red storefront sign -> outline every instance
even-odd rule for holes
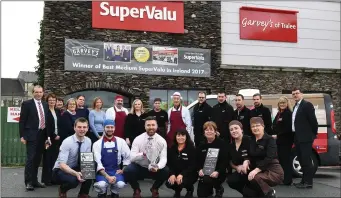
[[[111,29],[130,30],[173,33],[184,33],[184,2],[156,2],[150,1],[123,2],[109,1],[111,2],[92,1],[92,27],[95,28]]]
[[[273,41],[290,42],[297,43],[297,15],[298,11],[281,10],[250,7],[240,7],[240,39]]]

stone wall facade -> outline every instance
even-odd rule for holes
[[[221,27],[220,2],[185,2],[185,24],[186,34],[155,33],[149,32],[93,29],[91,25],[91,2],[55,2],[47,1],[44,7],[44,34],[45,74],[44,85],[46,90],[62,95],[86,89],[107,89],[134,97],[138,97],[145,101],[149,101],[149,89],[207,89],[214,93],[220,90],[225,90],[229,94],[237,93],[238,89],[253,88],[259,89],[264,94],[280,93],[284,90],[291,90],[293,86],[299,86],[302,90],[325,91],[331,91],[336,112],[337,128],[340,133],[341,125],[340,119],[341,115],[341,74],[329,73],[310,73],[254,70],[243,70],[221,69]],[[204,48],[211,49],[212,63],[211,78],[136,75],[126,74],[64,71],[64,38],[131,43],[185,47]]]

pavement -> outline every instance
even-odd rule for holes
[[[280,185],[276,187],[277,197],[341,197],[340,193],[341,167],[328,167],[326,168],[319,168],[315,176],[313,189],[298,189],[293,186],[284,186]],[[23,180],[24,168],[7,168],[1,167],[1,197],[58,197],[58,187],[56,186],[49,187],[42,189],[35,189],[35,191],[26,192]],[[140,181],[143,197],[151,197],[150,189],[152,182],[151,180]],[[229,188],[225,181],[224,186],[225,190],[224,197],[243,197],[238,192]],[[159,189],[160,197],[170,197],[173,195],[173,191],[167,188],[164,185]],[[121,190],[120,197],[132,197],[132,190],[128,184],[124,189]],[[68,191],[68,197],[76,197],[78,193],[79,188]],[[97,193],[91,188],[90,193],[90,197],[97,197]],[[294,182],[298,182],[301,180],[297,177]],[[38,178],[40,178],[41,171],[40,169]],[[181,194],[185,195],[185,189]]]

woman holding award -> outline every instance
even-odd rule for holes
[[[198,197],[208,197],[213,195],[213,187],[216,191],[215,197],[223,197],[224,189],[222,185],[226,178],[226,169],[228,161],[228,149],[225,141],[217,136],[217,125],[213,122],[209,121],[204,124],[203,128],[204,130],[205,142],[197,148],[196,160],[199,179],[197,190]]]
[[[252,133],[255,135],[252,137],[250,143],[250,147],[249,158],[251,163],[248,168],[252,171],[248,175],[248,181],[245,186],[243,190],[243,197],[276,197],[275,190],[271,188],[279,184],[283,181],[284,177],[283,170],[277,158],[277,148],[275,139],[266,133],[264,131],[264,123],[262,118],[258,117],[253,117],[250,121]]]
[[[248,156],[250,144],[250,137],[243,134],[243,127],[242,123],[236,120],[234,120],[229,123],[229,128],[232,139],[232,141],[229,145],[229,154],[230,166],[236,171],[228,176],[227,181],[229,187],[236,190],[242,194],[243,193],[243,189],[245,185],[248,180],[248,172],[249,160]]]
[[[185,197],[193,197],[193,192],[194,188],[193,184],[197,181],[197,175],[195,169],[195,163],[196,165],[195,156],[195,149],[194,144],[191,139],[186,129],[178,129],[175,134],[174,141],[172,147],[168,149],[167,158],[168,156],[167,165],[170,170],[170,176],[166,184],[167,187],[175,191],[174,197],[180,197],[182,189],[186,188],[187,192]]]

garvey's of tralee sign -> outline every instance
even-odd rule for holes
[[[85,40],[65,39],[65,52],[64,69],[72,71],[106,72],[119,73],[145,74],[150,75],[164,75],[177,76],[200,77],[210,77],[211,73],[211,50],[207,49],[174,47],[168,46],[156,46],[141,44],[130,44],[109,42],[91,41]]]

